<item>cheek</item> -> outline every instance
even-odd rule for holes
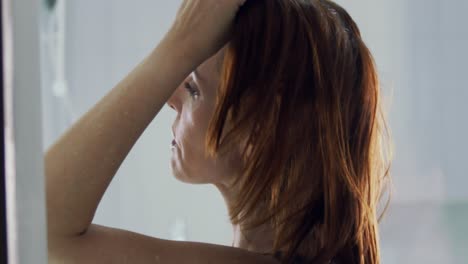
[[[205,109],[201,108],[194,109],[190,111],[186,111],[183,115],[181,119],[181,127],[180,127],[183,143],[195,151],[199,152],[203,150],[204,143],[205,137],[208,127],[209,120],[206,119],[207,113]]]
[[[209,113],[204,108],[199,108],[192,111],[183,112],[180,118],[177,128],[177,134],[180,138],[178,139],[179,145],[174,155],[174,158],[178,165],[175,172],[177,178],[185,182],[194,183],[206,183],[213,182],[213,176],[217,174],[213,166],[213,161],[205,157],[205,137],[209,122],[207,117]]]
[[[224,156],[218,157],[217,160],[205,156],[205,139],[209,124],[211,120],[214,109],[206,104],[201,104],[196,108],[188,109],[182,113],[180,121],[178,125],[178,136],[180,136],[180,144],[178,152],[175,157],[178,164],[175,174],[179,180],[189,183],[211,183],[228,182],[233,180],[229,178],[237,177],[237,172],[241,167],[241,161],[240,157],[236,151],[231,151]]]
[[[214,110],[213,102],[199,101],[187,106],[182,112],[177,126],[178,134],[180,145],[173,159],[175,176],[181,181],[191,183],[214,183],[231,181],[238,174],[237,171],[242,167],[240,157],[236,151],[231,151],[225,156],[220,157],[216,160],[205,156],[205,143],[206,135]]]

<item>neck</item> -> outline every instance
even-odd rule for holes
[[[268,223],[266,223],[251,229],[246,229],[242,227],[242,225],[237,224],[233,224],[233,241],[232,246],[235,247],[245,249],[253,252],[268,253],[272,252],[273,244],[273,231],[271,227]],[[234,203],[234,197],[236,197],[236,191],[232,188],[228,188],[223,185],[216,185],[223,197],[228,208],[229,213]],[[264,213],[266,208],[259,207],[255,213],[260,215]]]

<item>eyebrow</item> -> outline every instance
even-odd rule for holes
[[[204,81],[204,77],[202,77],[199,70],[198,69],[197,67],[193,72],[197,79],[203,81]]]

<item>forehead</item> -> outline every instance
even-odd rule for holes
[[[217,82],[219,78],[224,57],[225,49],[226,48],[223,48],[214,55],[201,64],[198,68],[199,73],[201,74],[202,78],[206,79],[209,83]]]

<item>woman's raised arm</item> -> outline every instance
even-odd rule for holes
[[[237,0],[185,0],[171,29],[152,52],[114,88],[80,119],[45,153],[45,168],[47,195],[47,211],[49,250],[53,249],[55,242],[77,237],[85,234],[90,226],[97,207],[105,191],[116,172],[136,141],[160,110],[177,87],[192,70],[224,45],[228,39],[227,35],[238,8],[245,1]]]
[[[141,134],[160,110],[169,97],[193,66],[187,59],[176,58],[184,53],[182,45],[177,46],[165,39],[156,49],[90,110],[82,117],[56,142],[49,148],[45,155],[45,169],[47,196],[47,213],[49,241],[55,237],[74,236],[84,233],[91,222],[98,204],[110,182],[125,158]]]

